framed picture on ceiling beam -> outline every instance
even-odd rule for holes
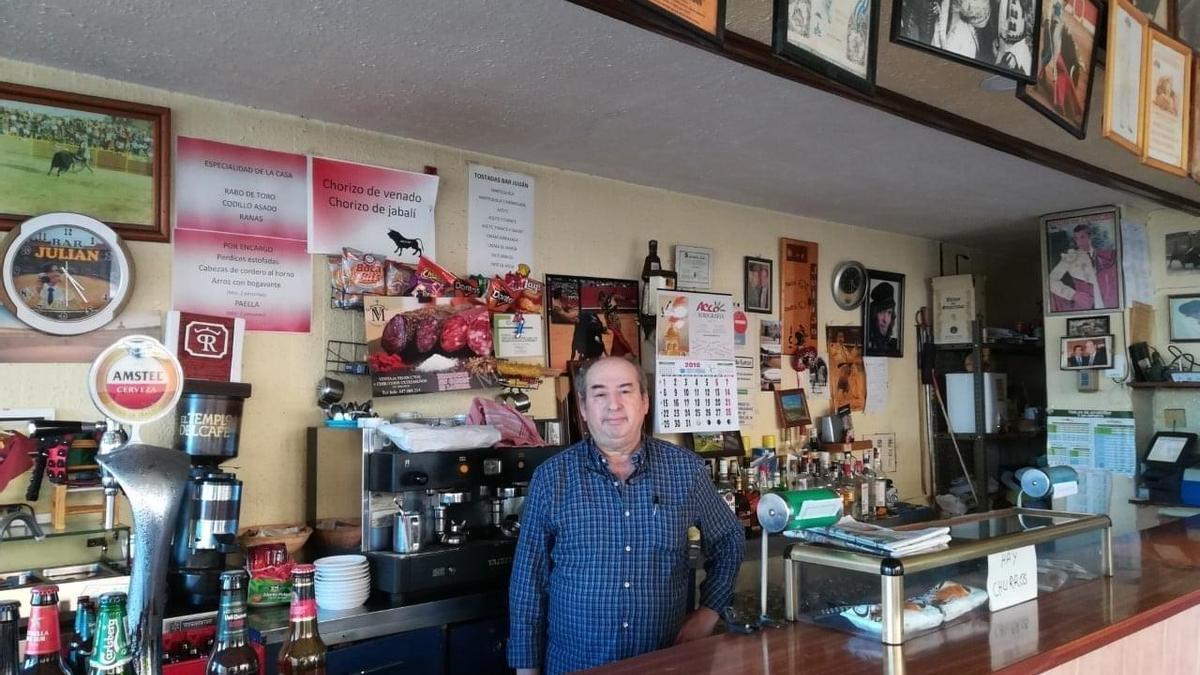
[[[679,23],[693,33],[710,41],[722,44],[724,36],[726,0],[635,0],[636,4],[644,6]]]
[[[877,34],[880,0],[816,0],[775,0],[774,7],[772,47],[776,54],[838,82],[873,95],[875,87]]]
[[[1042,0],[1039,47],[1037,57],[1037,83],[1032,85],[1022,83],[1018,86],[1017,97],[1082,141],[1086,137],[1087,123],[1095,71],[1095,47],[1102,11],[1100,5],[1092,0],[1075,0],[1065,3],[1060,0]]]
[[[1182,176],[1188,176],[1189,152],[1189,126],[1191,114],[1192,52],[1189,47],[1154,29],[1149,31],[1149,38],[1143,65],[1143,135],[1142,163],[1167,172]]]
[[[891,38],[892,42],[932,53],[947,59],[1032,85],[1036,79],[1034,56],[1038,53],[1040,0],[894,0],[891,18]]]
[[[1148,38],[1148,20],[1129,0],[1111,0],[1108,6],[1107,35],[1102,132],[1104,136],[1140,157],[1143,143],[1142,107],[1143,69],[1146,42]]]

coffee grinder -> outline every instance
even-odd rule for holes
[[[226,569],[226,556],[238,550],[237,536],[239,523],[242,483],[234,474],[221,469],[220,464],[238,456],[240,423],[244,399],[250,397],[251,385],[246,383],[189,380],[184,383],[182,397],[176,409],[176,438],[174,447],[188,454],[191,465],[183,499],[176,522],[168,579],[168,588],[172,603],[194,608],[215,608],[220,596],[220,573]]]

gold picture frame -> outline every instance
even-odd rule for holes
[[[1156,29],[1149,29],[1143,58],[1142,97],[1142,142],[1141,163],[1183,177],[1188,177],[1191,105],[1192,65],[1193,56],[1191,48]],[[1165,151],[1161,147],[1155,147],[1151,131],[1157,124],[1159,129],[1158,137],[1178,136],[1179,148]],[[1165,154],[1178,156],[1178,164],[1163,158]],[[1176,80],[1175,73],[1182,81]]]
[[[1138,156],[1142,155],[1143,141],[1144,98],[1142,94],[1145,84],[1144,60],[1148,38],[1149,22],[1145,15],[1127,0],[1111,0],[1108,11],[1102,124],[1103,136]],[[1119,36],[1128,36],[1133,29],[1133,24],[1137,25],[1138,44],[1127,47],[1121,43]],[[1122,122],[1114,126],[1114,113],[1118,111],[1123,111]],[[1131,141],[1122,133],[1122,129],[1132,133],[1135,140]],[[1131,125],[1126,119],[1131,113],[1134,118]],[[1134,92],[1127,91],[1132,85]],[[1120,79],[1123,73],[1127,79]]]

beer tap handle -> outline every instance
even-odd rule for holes
[[[107,421],[91,422],[56,420],[40,420],[28,422],[28,436],[38,438],[44,438],[68,435],[93,435],[99,430],[107,428]]]

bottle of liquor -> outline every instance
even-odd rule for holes
[[[658,244],[657,240],[650,240],[648,246],[648,253],[644,260],[641,277],[644,283],[649,281],[651,275],[662,271],[662,264],[658,254]]]
[[[869,471],[869,456],[864,455],[864,459],[855,463],[856,483],[859,490],[858,507],[859,511],[857,518],[861,521],[874,519],[874,511],[872,497],[873,483]]]
[[[19,657],[19,613],[20,603],[16,601],[1,601],[0,606],[0,675],[19,675],[20,662]]]
[[[110,592],[100,596],[98,604],[98,614],[95,639],[87,670],[87,675],[135,675],[132,652],[127,630],[127,594],[118,592]]]
[[[248,579],[246,572],[239,570],[221,572],[221,593],[217,625],[216,639],[207,663],[206,675],[257,675],[260,671],[257,655],[249,641],[246,620],[246,598]]]
[[[314,586],[315,567],[310,564],[301,564],[293,567],[292,574],[292,595],[288,636],[279,656],[278,665],[280,675],[297,675],[302,674],[325,675],[326,646],[320,638],[317,625],[317,611]]]
[[[78,598],[73,631],[68,647],[67,663],[72,673],[76,675],[85,675],[89,658],[93,647],[94,632],[96,624],[96,609],[95,604],[89,596],[82,596]]]
[[[71,675],[62,657],[58,609],[58,587],[53,585],[35,587],[32,591],[31,608],[26,635],[26,655],[20,671],[21,675]]]

